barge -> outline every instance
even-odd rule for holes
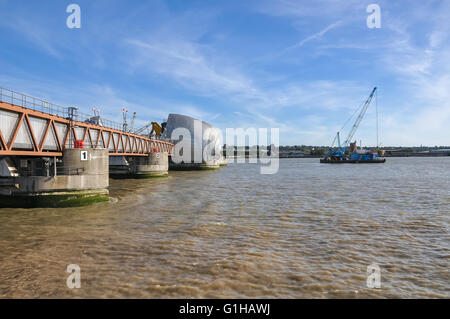
[[[385,163],[387,159],[383,158],[371,159],[367,160],[351,159],[334,159],[326,158],[328,159],[322,158],[324,159],[320,159],[320,163],[339,164],[351,164],[370,163]]]

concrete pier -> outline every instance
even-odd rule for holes
[[[191,170],[215,170],[220,169],[221,165],[219,161],[213,160],[206,161],[206,160],[202,161],[202,163],[193,163],[189,162],[185,163],[184,162],[180,163],[175,163],[170,157],[169,162],[169,169],[172,170],[176,171]]]
[[[151,152],[148,157],[139,157],[134,159],[136,160],[132,162],[132,173],[135,178],[163,177],[167,177],[169,168],[168,153],[166,152]]]
[[[168,152],[152,152],[147,155],[149,156],[139,157],[110,157],[110,176],[113,178],[143,178],[164,177],[168,177],[169,163]]]
[[[226,158],[225,157],[221,157],[219,161],[219,164],[221,167],[228,166],[228,162]]]
[[[65,207],[86,205],[91,203],[110,200],[108,191],[109,181],[108,149],[64,149],[62,158],[29,158],[9,157],[0,159],[1,172],[0,181],[0,207]]]

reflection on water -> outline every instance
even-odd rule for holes
[[[149,298],[284,297],[288,298],[435,297],[449,297],[449,263],[450,158],[390,158],[385,165],[320,165],[317,159],[282,159],[277,175],[259,175],[259,165],[234,164],[217,171],[191,172],[171,172],[168,179],[134,180],[111,180],[110,190],[113,201],[83,208],[51,209],[0,209],[0,297],[76,297]],[[77,263],[81,268],[81,289],[69,290],[66,285],[66,266]],[[375,263],[381,267],[381,289],[366,288],[367,266]]]

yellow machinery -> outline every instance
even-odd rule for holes
[[[161,136],[165,129],[167,123],[165,122],[161,123],[161,126],[159,123],[155,122],[150,122],[152,123],[148,124],[141,128],[135,131],[134,134],[140,135],[141,134],[151,127],[151,130],[148,136],[150,137],[154,135],[158,138],[161,137]]]
[[[152,128],[151,133],[150,131],[150,136],[154,134],[157,136],[155,137],[160,137],[162,133],[163,129],[157,122],[151,122]]]

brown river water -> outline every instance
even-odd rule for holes
[[[450,190],[450,157],[444,158],[388,158],[386,164],[366,165],[340,165],[318,164],[319,159],[281,159],[279,172],[274,175],[261,175],[257,164],[232,164],[217,171],[185,172],[170,172],[170,178],[145,180],[111,180],[110,193],[114,200],[88,207],[61,209],[0,209],[0,298],[52,298],[61,297],[94,298],[412,298],[450,298],[449,248]],[[81,270],[81,289],[69,289],[66,284],[68,264],[78,264]],[[367,288],[367,266],[377,264],[381,271],[381,288]]]

